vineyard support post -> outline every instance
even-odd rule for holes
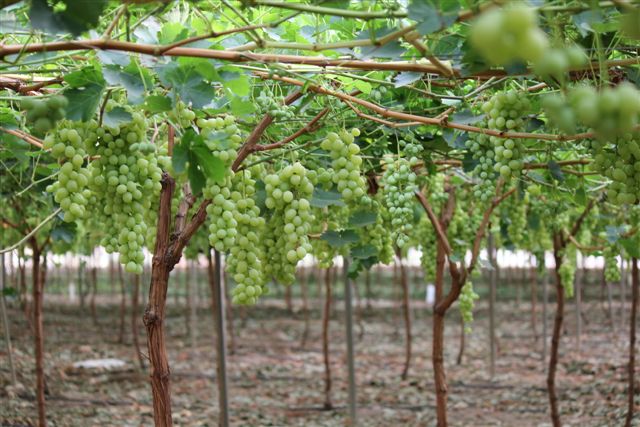
[[[13,361],[13,354],[10,333],[10,328],[6,308],[4,294],[4,288],[6,281],[5,259],[5,255],[3,252],[0,256],[0,310],[4,327],[4,336],[8,357],[9,367],[11,375],[11,379],[13,384],[17,382],[15,369]]]
[[[493,234],[490,230],[487,237],[487,247],[491,268],[490,274],[489,305],[489,313],[490,357],[490,375],[492,379],[495,375],[495,363],[496,355],[495,332],[495,312],[497,276],[497,263],[495,249],[494,238]]]
[[[543,300],[543,322],[542,339],[543,345],[542,360],[546,370],[547,365],[546,362],[548,351],[548,301],[549,297],[548,292],[548,275],[547,268],[545,264],[544,254],[541,261],[542,263],[542,272]]]
[[[352,307],[352,295],[351,282],[349,276],[349,261],[347,256],[343,256],[344,266],[344,278],[345,318],[346,330],[347,352],[348,384],[348,398],[349,420],[351,426],[357,426],[356,396],[355,369],[354,360],[353,318]]]
[[[217,374],[219,409],[219,427],[229,427],[229,414],[227,388],[226,353],[226,335],[223,286],[221,259],[220,251],[214,250],[214,278],[212,291],[212,295],[214,306],[214,316],[216,332]]]
[[[577,344],[576,349],[579,355],[581,351],[582,323],[582,291],[583,271],[582,267],[583,263],[583,258],[581,254],[580,254],[575,277],[575,297],[576,319],[576,334]]]
[[[628,383],[628,408],[625,423],[625,427],[631,427],[634,416],[635,396],[635,357],[636,335],[636,328],[637,310],[640,287],[640,277],[638,263],[638,258],[630,258],[631,276],[631,284],[632,290],[631,303],[629,344]]]

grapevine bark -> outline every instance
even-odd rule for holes
[[[631,276],[632,296],[631,303],[630,326],[629,344],[628,383],[628,407],[625,422],[625,427],[631,427],[634,416],[635,380],[635,358],[637,309],[640,289],[640,276],[637,258],[631,258]]]

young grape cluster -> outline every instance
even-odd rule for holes
[[[604,250],[603,255],[605,263],[604,272],[605,280],[610,283],[619,281],[621,277],[620,269],[618,265],[617,258],[620,252],[616,250],[615,244],[611,246],[607,246]]]
[[[618,138],[615,145],[599,140],[594,140],[589,143],[594,155],[593,168],[612,181],[607,190],[608,200],[615,204],[621,205],[625,204],[632,205],[640,200],[640,133],[628,133]]]
[[[560,48],[554,48],[547,50],[544,56],[540,58],[535,65],[534,69],[535,73],[542,77],[547,79],[552,78],[562,82],[565,73],[570,70],[584,66],[587,62],[588,58],[584,50],[579,45],[571,45]]]
[[[35,99],[28,97],[22,98],[20,105],[26,112],[26,121],[33,124],[33,130],[35,135],[43,135],[55,127],[56,122],[63,119],[66,115],[65,109],[68,105],[68,101],[66,97],[62,95],[56,95],[45,99]]]
[[[479,295],[474,291],[472,282],[468,280],[462,287],[458,301],[458,306],[464,323],[467,324],[471,323],[473,320],[473,311],[475,304],[475,300],[479,299]],[[470,327],[465,327],[465,332],[470,332]]]
[[[255,100],[260,114],[268,114],[274,118],[279,120],[286,119],[291,119],[295,117],[295,109],[288,105],[285,105],[285,99],[281,96],[276,96],[267,90],[263,90]]]
[[[355,128],[350,131],[344,130],[338,133],[330,132],[321,144],[321,148],[329,152],[332,162],[333,175],[332,179],[343,199],[347,204],[359,201],[366,194],[366,182],[361,173],[362,158],[358,154],[360,151],[360,147],[354,143],[354,138],[360,134],[359,129]]]
[[[508,221],[507,230],[509,238],[514,245],[519,248],[523,247],[526,238],[527,220],[527,211],[528,199],[527,195],[521,198],[517,194],[508,199],[504,206],[505,215]]]
[[[363,198],[357,208],[376,213],[376,222],[357,229],[360,237],[360,244],[363,246],[372,245],[376,250],[378,259],[381,263],[386,264],[390,263],[393,259],[394,253],[393,246],[393,242],[390,234],[385,226],[384,218],[387,217],[384,206],[376,197],[367,197]]]
[[[530,107],[530,102],[526,96],[515,91],[507,91],[498,93],[493,96],[486,102],[482,105],[482,109],[487,115],[487,125],[489,128],[501,131],[516,131],[522,129],[524,122],[523,118]],[[507,139],[494,136],[489,136],[494,159],[493,169],[505,178],[519,175],[523,167],[524,148],[521,141],[517,139]]]
[[[474,196],[483,202],[491,199],[495,193],[495,179],[496,173],[494,170],[494,155],[488,135],[480,133],[471,133],[465,144],[473,159],[478,162],[472,171],[473,175],[479,178],[479,182],[474,189]],[[479,124],[482,128],[486,126],[486,121]]]
[[[232,302],[239,304],[255,304],[259,296],[266,292],[263,265],[263,253],[260,239],[266,222],[260,215],[260,210],[255,202],[256,182],[253,178],[250,170],[244,170],[234,176],[233,181],[234,193],[240,194],[240,198],[236,202],[236,242],[230,249],[227,259],[227,270],[236,283],[232,291]]]
[[[266,194],[265,205],[271,214],[267,223],[263,240],[265,247],[265,272],[268,276],[272,276],[284,284],[290,284],[294,282],[296,264],[312,250],[308,235],[313,219],[310,202],[314,187],[307,175],[307,170],[299,161],[283,168],[276,174],[269,174],[264,178]]]
[[[613,87],[606,87],[599,91],[595,87],[584,84],[571,87],[565,97],[558,94],[547,95],[542,101],[548,118],[556,127],[566,133],[575,133],[579,126],[593,129],[600,139],[608,139],[623,135],[632,131],[638,123],[640,118],[640,91],[631,83],[625,82]]]
[[[149,152],[155,147],[146,141],[147,121],[140,112],[131,112],[132,119],[128,122],[123,122],[113,126],[104,126],[96,128],[97,145],[93,151],[96,157],[91,164],[92,179],[89,184],[92,194],[90,203],[97,208],[91,215],[96,215],[105,226],[105,235],[101,243],[109,253],[117,251],[120,255],[120,261],[128,272],[141,273],[144,259],[143,249],[149,225],[144,219],[147,212],[156,208],[151,204],[157,200],[161,187],[162,171],[158,164],[158,159],[155,152]],[[107,105],[107,111],[116,106],[110,101]]]
[[[56,181],[47,187],[47,191],[54,195],[54,199],[60,206],[64,213],[63,219],[67,222],[72,222],[86,217],[91,192],[87,187],[92,177],[91,172],[88,167],[87,150],[97,141],[96,129],[98,124],[94,122],[83,123],[73,122],[63,122],[54,132],[47,135],[44,140],[43,148],[50,150],[52,155],[61,163],[60,169]]]
[[[386,169],[381,181],[383,189],[383,202],[389,214],[391,224],[393,228],[392,233],[393,239],[396,245],[401,248],[407,244],[413,227],[413,209],[415,194],[417,189],[416,182],[417,178],[411,167],[409,161],[403,158],[394,159],[390,157],[386,157]]]
[[[577,262],[577,251],[575,245],[569,245],[565,250],[562,258],[562,262],[558,270],[562,286],[563,286],[565,296],[568,298],[572,298],[574,294],[574,288],[575,274]]]
[[[481,14],[472,26],[470,34],[470,43],[490,62],[497,65],[505,65],[517,60],[536,61],[543,57],[549,45],[546,34],[538,26],[538,19],[536,11],[520,2],[514,2],[503,8],[495,8]]]

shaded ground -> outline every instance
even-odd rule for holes
[[[346,383],[344,329],[340,300],[331,323],[331,346],[334,411],[323,411],[323,369],[321,339],[320,301],[314,301],[309,339],[305,348],[299,346],[304,323],[301,313],[290,314],[274,300],[248,310],[244,322],[236,311],[236,352],[229,357],[230,399],[233,426],[337,426],[345,424]],[[118,305],[99,307],[99,325],[94,327],[88,309],[82,314],[77,306],[48,304],[45,312],[47,399],[50,426],[152,426],[150,393],[146,372],[137,371],[128,320],[125,344],[117,344]],[[535,342],[528,307],[500,301],[498,317],[499,354],[494,380],[489,377],[487,312],[483,305],[477,311],[472,333],[467,338],[465,358],[462,366],[455,366],[460,331],[457,309],[452,310],[447,330],[446,357],[450,387],[449,413],[451,426],[544,426],[549,422],[541,341]],[[430,355],[431,316],[423,304],[416,302],[413,312],[414,328],[414,356],[408,381],[399,379],[404,357],[404,330],[399,306],[389,303],[363,312],[364,333],[355,345],[360,419],[362,426],[435,426],[434,396]],[[585,307],[581,353],[576,352],[573,306],[568,308],[566,333],[562,341],[558,380],[561,409],[565,425],[586,426],[621,426],[626,409],[626,362],[628,347],[625,328],[613,333],[611,325],[599,303]],[[198,313],[196,347],[189,346],[183,307],[170,301],[168,326],[174,418],[177,426],[215,426],[217,395],[214,373],[215,354],[211,314],[203,304]],[[10,315],[19,384],[11,387],[4,342],[0,354],[0,426],[25,426],[34,424],[36,411],[33,390],[32,340],[21,312],[13,306]],[[78,360],[109,357],[126,360],[128,369],[109,372],[79,372],[68,367]],[[140,321],[140,340],[146,352],[144,330]],[[543,327],[540,312],[538,331]]]

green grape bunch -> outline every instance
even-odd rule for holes
[[[233,192],[242,195],[236,202],[236,229],[235,244],[231,247],[227,256],[227,270],[236,283],[231,292],[233,303],[238,304],[253,305],[261,295],[267,292],[263,264],[264,254],[260,241],[265,225],[265,220],[260,215],[260,210],[255,201],[256,183],[251,170],[243,170],[233,177]]]
[[[603,252],[604,262],[604,272],[605,280],[610,283],[614,282],[618,282],[621,278],[621,274],[617,259],[619,252],[614,245],[610,245],[605,248]]]
[[[490,63],[498,65],[505,65],[519,60],[536,62],[542,58],[550,45],[546,35],[538,26],[538,18],[535,9],[528,7],[522,2],[513,2],[502,8],[495,8],[481,14],[472,25],[470,33],[470,42]]]
[[[361,148],[354,141],[355,137],[361,134],[357,127],[349,131],[343,130],[338,133],[330,132],[321,144],[321,148],[329,152],[332,162],[333,176],[332,180],[341,194],[344,201],[348,204],[357,202],[366,194],[366,181],[361,172],[362,158],[358,154]]]
[[[56,123],[66,117],[66,108],[68,105],[68,101],[66,97],[62,95],[57,95],[44,99],[36,99],[29,97],[21,98],[20,107],[27,112],[25,116],[27,123],[32,123],[34,135],[39,136],[44,135],[55,127]]]
[[[308,236],[314,220],[310,202],[314,187],[308,176],[308,171],[299,161],[280,169],[277,173],[267,175],[264,179],[266,194],[265,205],[270,215],[263,237],[265,261],[265,275],[274,277],[283,284],[292,284],[295,280],[295,270],[298,262],[304,258],[312,249]]]
[[[526,96],[515,91],[499,92],[482,105],[482,109],[487,115],[487,126],[492,129],[503,131],[517,131],[524,128],[524,117],[531,107],[530,102]],[[507,139],[490,135],[489,140],[491,145],[490,149],[493,154],[493,170],[506,179],[512,176],[518,176],[522,170],[523,166],[524,148],[522,142],[518,139]]]
[[[87,158],[88,151],[97,140],[97,123],[93,121],[84,123],[67,121],[60,124],[54,132],[50,132],[44,139],[43,148],[49,150],[61,165],[56,181],[47,187],[47,191],[53,194],[55,200],[60,206],[64,213],[63,218],[64,222],[73,222],[87,217],[89,200],[92,194],[88,187],[92,177]]]
[[[158,163],[158,157],[155,146],[147,141],[147,132],[149,125],[144,115],[126,106],[121,106],[131,113],[131,120],[111,126],[104,125],[96,128],[97,141],[88,154],[95,156],[90,165],[92,179],[88,182],[91,193],[90,203],[93,207],[91,215],[96,217],[99,222],[105,225],[105,234],[101,242],[108,253],[116,252],[120,254],[120,262],[125,265],[126,272],[142,273],[144,258],[143,247],[150,247],[146,237],[150,235],[149,228],[156,225],[146,221],[150,218],[147,212],[154,211],[161,188],[162,171]],[[120,106],[111,99],[106,106],[106,112]]]
[[[263,90],[255,100],[258,107],[258,113],[263,115],[268,114],[272,117],[278,120],[283,120],[293,119],[295,116],[295,110],[291,105],[286,105],[284,97],[280,96],[276,96],[269,90]]]
[[[392,227],[392,231],[393,239],[396,245],[401,248],[407,244],[413,227],[413,208],[415,196],[417,178],[411,167],[409,161],[403,158],[394,159],[391,157],[386,157],[386,169],[381,181],[383,189],[383,202],[389,214]]]

